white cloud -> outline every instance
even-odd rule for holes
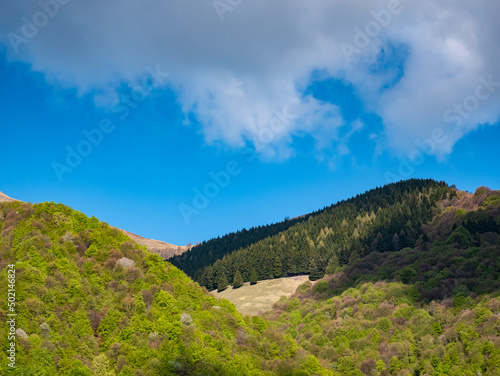
[[[498,122],[500,92],[499,87],[473,111],[468,112],[457,121],[446,121],[442,118],[446,111],[475,93],[479,78],[492,74],[494,81],[500,81],[500,27],[497,21],[500,5],[497,0],[485,0],[475,4],[465,0],[419,1],[402,0],[384,27],[370,30],[375,34],[366,47],[360,48],[349,63],[340,47],[343,42],[355,46],[355,27],[364,30],[374,25],[374,11],[384,15],[395,1],[327,0],[264,1],[260,0],[245,1],[226,14],[222,23],[210,0],[176,1],[142,0],[72,1],[59,7],[55,16],[32,38],[18,45],[19,53],[15,53],[9,40],[9,31],[22,36],[23,16],[30,20],[42,9],[38,3],[7,0],[0,3],[0,42],[7,46],[8,59],[29,62],[34,70],[43,72],[51,84],[77,88],[82,93],[101,90],[100,102],[124,81],[132,85],[144,76],[146,66],[159,66],[170,73],[169,84],[175,88],[184,111],[198,117],[207,142],[222,141],[233,146],[243,145],[248,139],[259,144],[258,136],[268,128],[274,112],[287,107],[296,118],[285,128],[275,132],[271,141],[260,145],[257,150],[268,156],[286,158],[289,154],[293,135],[312,134],[321,149],[337,139],[337,129],[345,123],[337,106],[302,95],[313,71],[323,70],[352,84],[368,107],[381,116],[384,122],[386,146],[403,153],[415,140],[429,138],[435,128],[443,128],[448,140],[440,144],[436,154],[441,156],[450,152],[455,142],[480,124]],[[374,72],[373,66],[381,49],[386,49],[391,45],[405,45],[408,51],[403,77],[394,85],[394,72]],[[45,5],[56,0],[41,0]]]

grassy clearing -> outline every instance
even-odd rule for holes
[[[260,312],[264,312],[270,310],[273,304],[279,300],[281,296],[291,296],[300,284],[308,281],[308,275],[260,281],[256,285],[250,286],[249,282],[245,283],[242,287],[235,289],[231,287],[219,293],[213,290],[212,295],[218,298],[224,298],[235,304],[239,312],[245,315],[256,315]]]

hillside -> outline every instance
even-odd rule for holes
[[[404,375],[495,376],[500,375],[500,298],[487,295],[470,299],[464,304],[455,298],[423,304],[416,299],[413,287],[399,282],[363,283],[348,289],[339,295],[332,295],[329,289],[329,279],[317,281],[313,288],[307,283],[301,286],[293,298],[282,299],[265,317],[273,323],[279,332],[288,334],[296,340],[298,345],[311,352],[324,364],[341,375],[358,376],[375,376]]]
[[[144,246],[151,252],[157,254],[164,259],[167,259],[174,256],[183,254],[192,248],[192,245],[180,246],[172,244],[162,241],[145,238],[130,232],[116,228],[123,232],[127,236],[139,245]],[[0,202],[11,202],[20,201],[15,199],[11,198],[4,194],[5,193],[0,192]],[[115,228],[117,227],[109,226]]]
[[[180,268],[190,276],[199,281],[202,273],[202,268],[209,265],[239,249],[247,247],[263,239],[270,237],[288,229],[298,223],[302,222],[314,214],[313,213],[290,219],[285,219],[284,221],[264,226],[252,227],[252,228],[226,234],[222,237],[218,237],[207,241],[204,241],[200,244],[193,247],[187,252],[168,259],[172,264]]]
[[[149,239],[124,230],[121,230],[124,234],[137,243],[138,245],[146,247],[151,253],[157,254],[164,259],[170,258],[174,256],[180,255],[186,252],[192,248],[192,245],[180,246],[157,240]]]
[[[276,234],[226,256],[215,265],[241,266],[237,261],[245,260],[253,270],[261,266],[275,275],[296,273],[301,264],[287,263],[292,253],[298,261],[303,253],[316,283],[304,282],[291,297],[282,297],[264,316],[244,316],[226,299],[216,299],[177,268],[134,241],[122,231],[61,204],[45,203],[32,205],[18,201],[0,202],[0,286],[15,286],[15,307],[0,303],[0,345],[7,350],[8,314],[16,312],[16,370],[8,373],[15,375],[104,375],[108,376],[179,375],[287,375],[375,376],[444,375],[500,376],[500,192],[481,187],[472,195],[433,181],[412,180],[373,190],[320,211]],[[231,298],[242,311],[254,314],[259,304],[271,305],[281,294],[280,278],[234,289],[228,288],[214,296]],[[7,276],[14,262],[15,281]],[[0,354],[2,364],[8,364],[6,352]],[[266,252],[271,254],[272,263],[266,265]],[[250,303],[252,311],[244,311]],[[260,256],[260,263],[251,263]]]
[[[457,196],[437,202],[435,217],[422,227],[422,233],[413,248],[408,247],[392,252],[374,252],[328,271],[329,275],[312,284],[308,282],[300,286],[293,297],[282,299],[264,315],[278,330],[293,337],[300,346],[314,354],[322,364],[345,375],[500,375],[500,192],[481,187],[474,194],[458,191]],[[245,290],[227,290],[218,293],[238,304],[238,299],[245,299]],[[271,280],[259,282],[254,288]],[[248,300],[253,302],[253,293]]]
[[[421,234],[422,225],[431,220],[437,211],[437,202],[444,199],[452,199],[457,192],[441,181],[412,179],[378,188],[326,208],[309,216],[307,220],[296,223],[283,231],[255,242],[244,248],[225,254],[212,264],[206,264],[206,259],[196,252],[197,246],[176,259],[180,268],[189,272],[194,279],[211,290],[219,287],[220,280],[233,281],[236,271],[240,271],[244,281],[249,281],[252,271],[256,272],[259,280],[278,278],[292,275],[309,274],[311,280],[319,279],[329,270],[352,262],[372,252],[391,252],[413,246]]]
[[[438,205],[439,214],[422,227],[422,233],[413,248],[407,247],[395,252],[386,253],[374,252],[343,267],[337,267],[328,271],[332,273],[337,272],[330,282],[332,294],[340,293],[347,288],[365,281],[398,280],[415,286],[418,298],[425,301],[440,300],[456,296],[466,297],[469,293],[476,295],[497,292],[500,286],[500,192],[480,187],[474,195],[461,192],[450,200],[440,201]]]
[[[1,192],[0,193],[0,203],[3,202],[10,202],[19,201],[14,199],[13,199]]]
[[[413,248],[408,247],[392,252],[374,252],[343,266],[337,266],[329,275],[312,285],[308,282],[300,286],[294,296],[282,299],[264,317],[271,321],[279,331],[291,335],[299,345],[313,354],[324,364],[344,375],[500,375],[500,192],[481,187],[473,194],[458,192],[457,196],[439,201],[436,206],[437,213],[430,222],[423,226],[421,235]]]
[[[228,300],[216,300],[175,267],[135,243],[122,232],[61,204],[45,203],[33,205],[19,202],[2,202],[0,206],[0,286],[15,285],[15,307],[8,306],[5,298],[0,306],[0,345],[7,350],[7,313],[16,312],[16,368],[12,375],[214,375],[279,375],[282,369],[293,375],[306,375],[311,367],[325,375],[332,374],[321,367],[314,356],[298,348],[291,337],[279,333],[261,318],[243,317]],[[7,278],[10,264],[15,264],[15,281]],[[1,351],[2,374],[7,364],[7,351]]]

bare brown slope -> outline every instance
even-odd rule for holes
[[[14,199],[8,196],[1,192],[0,193],[0,202],[9,202],[20,201],[15,199]]]
[[[138,244],[147,248],[151,252],[159,255],[165,259],[172,257],[176,255],[180,255],[189,250],[193,245],[189,244],[185,246],[180,246],[172,244],[157,240],[145,238],[130,232],[120,229],[119,229],[133,240]]]

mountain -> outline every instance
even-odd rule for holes
[[[259,280],[301,274],[309,274],[312,280],[321,278],[327,270],[334,271],[336,267],[345,265],[374,251],[381,252],[390,252],[413,246],[422,233],[422,226],[433,218],[440,200],[453,198],[456,194],[456,190],[451,188],[445,183],[431,180],[412,179],[378,188],[327,207],[285,227],[280,231],[256,240],[247,237],[248,244],[239,249],[222,247],[223,253],[219,252],[217,260],[206,256],[207,247],[197,246],[182,255],[171,259],[172,263],[183,270],[201,284],[211,290],[218,287],[219,279],[232,281],[236,272],[240,272],[245,282],[250,280],[253,269],[257,274]],[[216,244],[228,242],[232,239],[233,233],[214,241]]]
[[[48,203],[32,204],[17,202],[1,202],[0,207],[0,286],[11,286],[15,291],[15,305],[8,305],[5,298],[0,305],[0,344],[4,350],[9,349],[7,320],[15,313],[15,348],[15,370],[11,374],[28,375],[280,375],[307,375],[309,368],[322,375],[334,374],[322,367],[314,356],[298,348],[290,336],[281,334],[266,321],[258,317],[243,317],[228,300],[216,300],[178,269],[140,246],[121,231],[61,204]],[[0,356],[3,373],[9,363],[6,350]]]
[[[189,275],[198,280],[199,274],[202,268],[213,263],[236,250],[247,247],[263,239],[270,237],[286,230],[296,224],[305,221],[315,213],[312,213],[269,225],[254,227],[226,234],[222,237],[218,237],[201,243],[191,248],[188,253],[185,253],[169,258],[168,261],[179,267]]]
[[[414,245],[394,252],[374,252],[338,268],[313,284],[306,283],[289,299],[282,298],[265,317],[276,325],[279,331],[291,335],[301,347],[311,352],[322,363],[344,375],[500,375],[500,192],[481,187],[473,194],[457,191],[457,195],[437,202],[432,220],[422,226],[422,233]]]
[[[191,243],[185,246],[181,246],[168,243],[162,241],[145,238],[130,232],[123,230],[116,228],[121,231],[131,239],[141,246],[145,246],[150,252],[160,255],[163,259],[167,259],[177,255],[180,255],[192,248]],[[11,202],[18,201],[20,200],[13,199],[4,194],[5,193],[0,192],[0,202]],[[111,226],[112,228],[116,227]]]
[[[484,187],[479,187],[474,194],[459,191],[453,198],[439,201],[436,208],[436,214],[432,220],[422,226],[422,234],[412,247],[407,247],[395,252],[374,252],[337,270],[342,270],[342,277],[331,283],[332,292],[338,293],[363,281],[398,280],[414,286],[420,300],[427,302],[449,298],[459,293],[462,295],[470,293],[477,295],[492,293],[500,289],[500,191],[492,191]]]
[[[15,301],[4,300],[0,305],[0,362],[8,366],[10,321],[15,313],[15,375],[259,375],[322,376],[500,375],[500,192],[481,187],[474,193],[463,192],[442,182],[427,180],[409,180],[372,190],[306,216],[306,220],[257,228],[249,238],[243,231],[226,239],[239,239],[234,244],[249,244],[202,268],[203,282],[218,273],[230,282],[230,270],[240,271],[243,279],[248,268],[262,279],[299,272],[306,268],[315,283],[307,281],[289,298],[282,297],[270,311],[260,316],[242,316],[230,301],[216,299],[179,269],[134,241],[122,231],[63,205],[51,203],[31,204],[18,201],[0,202],[0,285],[15,291]],[[224,237],[212,241],[224,244]],[[285,230],[273,233],[281,225]]]
[[[0,202],[8,202],[19,201],[14,199],[13,199],[1,192],[0,193]]]
[[[192,248],[192,245],[180,246],[172,244],[157,240],[149,239],[124,230],[120,230],[131,239],[141,246],[145,246],[150,252],[157,254],[164,259],[170,258],[174,256],[180,255],[186,252]]]

